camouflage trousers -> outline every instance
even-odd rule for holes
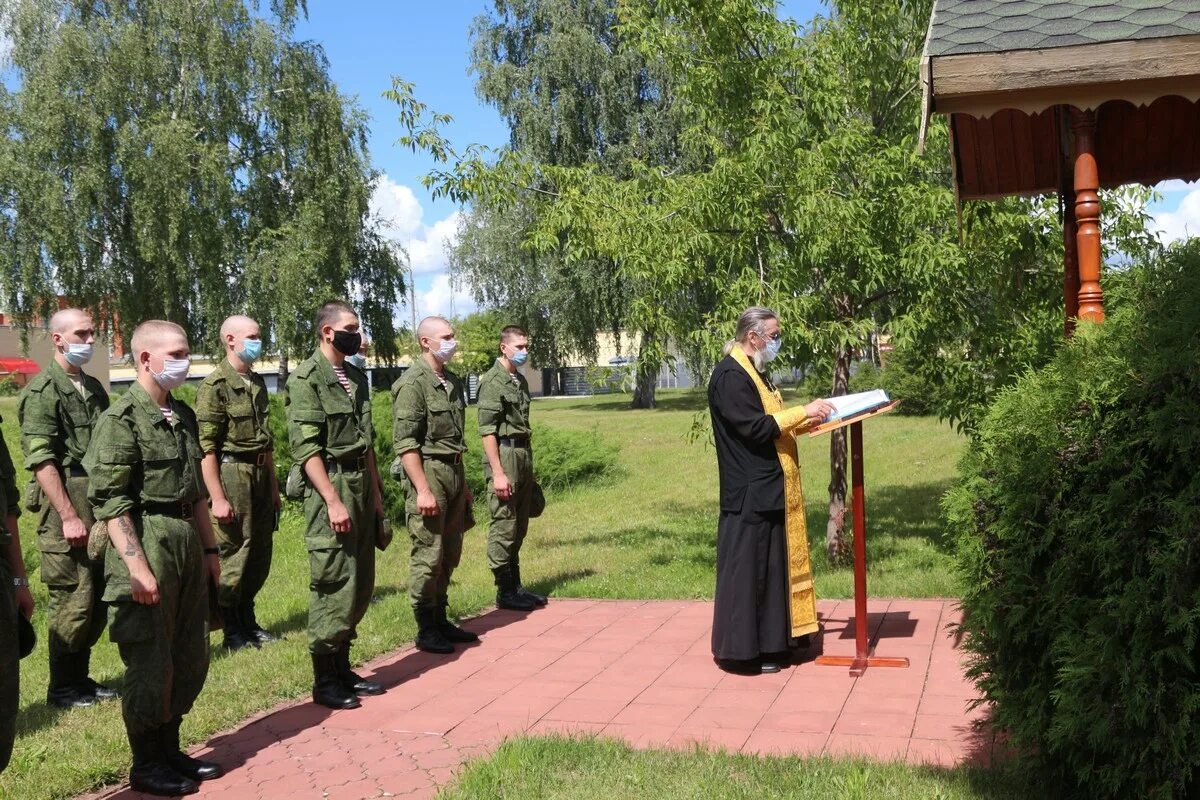
[[[269,467],[230,461],[220,465],[221,484],[234,512],[234,518],[228,523],[212,520],[220,556],[222,570],[218,595],[220,604],[229,607],[252,602],[264,585],[270,572],[276,516],[276,507]]]
[[[5,559],[0,556],[0,773],[9,763],[15,739],[16,720],[19,708],[19,650],[17,624],[17,607],[9,568]]]
[[[375,522],[369,473],[364,471],[339,471],[328,476],[350,515],[351,530],[338,534],[330,527],[327,506],[320,494],[310,487],[305,494],[306,542],[310,566],[309,647],[312,654],[323,655],[339,652],[355,638],[357,625],[364,617],[373,595],[375,578]]]
[[[104,589],[104,565],[89,558],[86,547],[71,547],[64,538],[61,517],[48,501],[44,501],[39,520],[37,545],[41,558],[40,577],[48,590],[47,623],[49,656],[52,660],[65,655],[87,652],[98,642],[103,632],[106,620],[102,597]],[[67,477],[63,480],[69,498],[86,529],[90,530],[94,519],[87,497],[88,481],[86,476]]]
[[[203,545],[191,521],[149,514],[140,520],[141,546],[159,587],[160,601],[152,606],[133,602],[128,570],[114,546],[106,552],[106,588],[104,597],[109,603],[109,638],[117,644],[126,671],[121,699],[122,711],[127,730],[132,734],[147,732],[189,712],[205,683],[209,665],[209,577],[204,565]]]
[[[527,533],[534,482],[531,450],[527,447],[512,447],[500,444],[500,462],[513,492],[507,500],[502,500],[495,494],[490,466],[486,461],[484,467],[489,498],[490,521],[487,550],[488,562],[491,569],[507,566],[519,560],[519,551]]]
[[[413,607],[435,605],[447,595],[451,577],[461,558],[466,512],[466,482],[462,463],[452,464],[431,458],[424,461],[425,477],[438,505],[438,514],[424,517],[418,510],[416,489],[406,479],[406,522],[411,541],[409,591]]]

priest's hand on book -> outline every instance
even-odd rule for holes
[[[805,413],[809,421],[814,425],[822,423],[830,419],[836,410],[833,404],[824,399],[818,399],[804,406]]]

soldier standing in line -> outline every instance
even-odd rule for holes
[[[41,496],[37,543],[41,556],[40,577],[50,593],[47,615],[49,667],[48,704],[62,708],[91,706],[98,699],[116,698],[117,692],[94,681],[89,675],[91,650],[99,640],[106,622],[103,601],[103,563],[91,560],[87,551],[88,535],[94,519],[87,499],[88,479],[82,463],[97,418],[110,404],[102,384],[80,368],[92,358],[95,331],[92,318],[86,311],[70,308],[57,311],[48,322],[55,351],[53,360],[23,390],[18,407],[22,449]]]
[[[224,647],[233,651],[273,641],[275,637],[259,625],[255,612],[255,597],[265,584],[270,570],[277,515],[281,502],[273,458],[273,446],[269,423],[269,399],[265,381],[250,366],[261,355],[262,343],[258,322],[248,317],[235,314],[224,321],[219,332],[226,356],[202,383],[196,397],[196,414],[199,425],[203,477],[211,502],[211,514],[221,556],[222,572],[218,598],[224,624]]]
[[[170,394],[187,380],[191,354],[185,331],[174,323],[152,319],[137,326],[130,341],[137,369],[137,381],[99,417],[83,463],[90,480],[88,495],[97,519],[106,521],[111,545],[106,552],[104,600],[109,601],[109,637],[117,644],[126,669],[122,711],[133,759],[129,785],[135,790],[157,795],[180,795],[198,792],[197,782],[219,777],[223,770],[216,764],[190,758],[179,749],[179,727],[203,687],[208,671],[209,590],[220,580],[220,563],[206,503],[207,495],[200,474],[202,456],[194,412]]]
[[[498,608],[527,611],[547,603],[546,597],[528,591],[522,586],[520,574],[520,550],[527,532],[535,483],[532,462],[529,419],[530,395],[526,379],[517,369],[528,360],[528,337],[518,326],[507,326],[502,330],[499,344],[500,356],[480,380],[478,398],[478,419],[484,454],[484,469],[487,480],[491,521],[487,549],[489,565],[495,577]]]
[[[350,669],[349,649],[373,594],[375,575],[375,543],[377,518],[384,513],[373,446],[373,427],[367,378],[361,370],[346,363],[347,356],[357,353],[361,345],[359,318],[346,302],[332,301],[320,307],[314,323],[320,341],[318,349],[295,369],[287,383],[289,439],[295,463],[301,466],[308,487],[304,491],[305,535],[310,564],[309,644],[314,675],[313,699],[317,704],[336,709],[360,707],[358,696],[383,694],[383,685],[363,678]]]
[[[403,483],[406,493],[406,520],[411,539],[409,592],[419,630],[415,646],[430,653],[452,653],[454,644],[478,641],[478,636],[451,623],[447,617],[448,592],[451,576],[460,561],[467,508],[472,501],[463,466],[465,410],[465,394],[461,380],[444,366],[458,349],[450,322],[437,316],[422,320],[417,331],[422,353],[392,386],[393,441],[396,458],[403,470]]]
[[[17,523],[19,509],[14,467],[6,444],[0,436],[0,511],[3,515],[3,522],[0,526],[0,773],[9,763],[15,739],[16,720],[19,708],[19,668],[18,615],[30,620],[35,606],[28,584]]]

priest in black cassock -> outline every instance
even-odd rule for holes
[[[829,418],[834,409],[825,399],[800,407],[785,410],[780,393],[767,375],[767,365],[778,353],[782,335],[777,315],[768,308],[750,307],[739,316],[734,339],[726,345],[726,356],[716,367],[709,384],[708,396],[717,454],[720,485],[720,512],[717,542],[717,572],[712,645],[713,654],[723,669],[740,672],[777,672],[788,657],[789,638],[799,639],[802,645],[818,628],[795,435]]]

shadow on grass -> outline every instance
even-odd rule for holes
[[[672,394],[658,398],[656,409],[631,409],[631,395],[605,395],[604,399],[580,398],[576,400],[561,399],[555,400],[556,408],[577,408],[581,410],[598,411],[652,413],[656,411],[686,411],[693,412],[707,409],[707,395],[702,391]]]
[[[589,567],[561,572],[546,578],[539,579],[528,583],[527,587],[535,592],[552,598],[555,590],[577,580],[582,580],[597,574],[595,570]]]

